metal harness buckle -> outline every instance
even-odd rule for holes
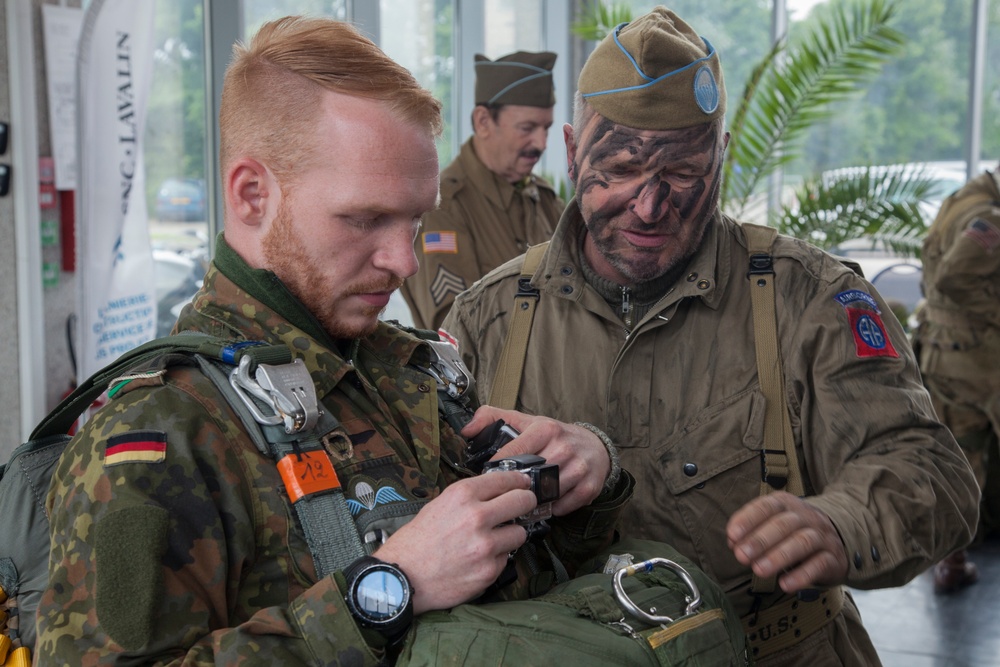
[[[633,616],[651,625],[672,623],[677,619],[667,616],[648,613],[633,602],[623,588],[622,578],[644,572],[649,572],[658,566],[669,569],[679,576],[691,592],[693,596],[686,596],[685,600],[687,604],[684,613],[680,618],[693,614],[701,606],[701,596],[696,584],[688,572],[681,566],[675,562],[665,558],[654,558],[621,568],[614,574],[613,587],[615,597],[624,610]],[[652,608],[651,613],[657,610]]]
[[[248,356],[244,356],[237,367],[232,370],[229,377],[232,386],[251,412],[258,423],[265,425],[283,425],[286,433],[291,434],[311,429],[315,426],[321,412],[319,408],[314,385],[308,370],[301,359],[296,359],[290,363],[280,365],[258,364],[253,378],[250,377],[251,361]],[[272,410],[272,415],[265,415],[252,397],[257,398]]]
[[[431,361],[430,368],[420,367],[420,370],[434,377],[440,390],[444,391],[449,397],[458,399],[466,395],[475,384],[475,380],[465,365],[454,345],[444,341],[426,341],[435,354],[435,359]]]

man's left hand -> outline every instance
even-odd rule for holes
[[[764,578],[778,576],[778,584],[785,593],[793,593],[803,589],[836,585],[846,580],[849,565],[844,545],[836,528],[827,515],[796,496],[785,492],[773,492],[748,502],[732,516],[727,525],[727,542],[740,563],[751,567],[755,574]]]
[[[523,454],[534,454],[545,458],[548,463],[559,464],[560,498],[553,505],[553,514],[559,517],[589,504],[600,494],[611,468],[611,463],[607,449],[595,434],[584,428],[545,417],[528,415],[515,411],[503,410],[489,406],[482,406],[476,412],[473,418],[462,431],[462,436],[471,437],[500,418],[520,432],[519,436],[499,450],[492,460]]]

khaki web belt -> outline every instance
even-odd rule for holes
[[[822,628],[838,616],[844,607],[845,597],[843,588],[838,586],[821,592],[814,601],[805,601],[792,597],[751,615],[744,617],[742,621],[752,655],[757,660],[795,645]]]

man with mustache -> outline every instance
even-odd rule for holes
[[[613,464],[613,447],[593,427],[487,408],[479,409],[463,429],[440,411],[433,345],[377,319],[394,289],[418,267],[412,244],[422,215],[436,204],[439,185],[435,138],[441,130],[440,105],[409,73],[348,24],[327,19],[290,17],[264,24],[247,45],[238,45],[224,81],[220,114],[222,191],[226,223],[203,287],[181,314],[175,330],[206,332],[229,340],[232,355],[267,344],[290,352],[305,376],[287,384],[299,398],[311,381],[319,404],[312,440],[288,438],[285,456],[262,453],[232,405],[205,374],[167,354],[116,382],[113,396],[69,444],[55,472],[48,502],[52,540],[48,586],[39,605],[35,665],[153,664],[370,665],[389,663],[415,617],[476,599],[507,574],[487,599],[527,596],[529,574],[551,572],[553,552],[570,568],[608,543],[633,480]],[[533,560],[525,554],[526,529],[512,521],[537,506],[526,475],[512,471],[476,476],[466,467],[466,439],[501,417],[521,433],[502,453],[538,455],[559,466],[560,495],[552,507],[551,532]],[[340,498],[341,509],[308,518],[308,506]],[[323,556],[343,551],[343,566],[327,567]]]
[[[485,397],[562,420],[587,419],[607,432],[619,447],[621,464],[637,477],[636,495],[622,520],[622,535],[670,542],[723,586],[740,615],[758,665],[879,665],[878,657],[844,584],[865,589],[901,585],[971,538],[976,525],[978,492],[971,470],[950,432],[937,420],[903,331],[873,287],[833,257],[801,241],[781,236],[750,245],[762,230],[741,225],[718,210],[723,158],[730,137],[723,126],[726,100],[721,65],[714,47],[671,11],[661,7],[619,28],[596,47],[580,73],[574,123],[564,128],[569,176],[577,189],[543,254],[527,253],[538,268],[524,270],[525,257],[495,270],[458,298],[442,328],[454,336]],[[778,360],[759,365],[756,341],[766,350],[768,328],[754,325],[772,287]],[[787,492],[798,488],[788,452],[796,453],[804,494]],[[523,350],[523,372],[506,373],[520,357]],[[534,308],[533,319],[526,324],[518,314]],[[527,342],[504,347],[507,339]]]
[[[555,102],[552,70],[557,57],[553,52],[517,52],[492,61],[482,55],[476,55],[475,107],[472,113],[473,135],[464,143],[458,156],[441,174],[441,206],[425,215],[416,246],[420,267],[418,273],[407,281],[402,291],[418,328],[437,329],[450,308],[455,296],[489,271],[525,251],[527,247],[549,240],[564,205],[548,182],[531,172],[545,150]]]

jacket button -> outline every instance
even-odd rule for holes
[[[707,290],[710,286],[710,282],[707,280],[702,280],[698,282],[697,287],[702,290]]]
[[[692,477],[696,475],[698,471],[697,465],[689,462],[683,465],[683,471],[686,476]]]
[[[415,497],[420,498],[425,498],[428,496],[428,492],[425,488],[421,487],[416,487],[412,489],[412,493]]]
[[[567,285],[563,285],[560,290],[563,294],[567,295],[571,294],[574,290],[573,286]]]
[[[422,393],[427,393],[431,390],[430,389],[428,385],[424,383],[420,383],[422,384],[418,385],[418,390]]]
[[[564,276],[568,276],[572,275],[574,269],[570,266],[564,266],[560,268],[560,273]]]
[[[860,552],[855,552],[853,560],[854,564],[857,569],[861,569],[863,563],[862,558]]]
[[[871,549],[871,554],[872,560],[876,563],[880,561],[880,554],[877,548],[878,547],[873,546]]]
[[[689,274],[686,278],[688,282],[693,282],[698,279],[698,274],[693,272]]]

